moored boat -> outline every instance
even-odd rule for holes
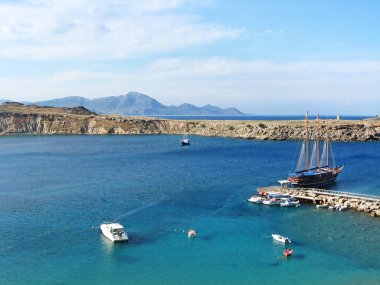
[[[291,243],[291,240],[287,237],[282,236],[278,234],[272,234],[272,238],[277,241],[284,243]]]
[[[320,204],[316,205],[316,208],[326,208],[330,205],[326,204]]]
[[[285,194],[279,193],[267,193],[265,197],[262,202],[265,205],[270,205],[268,206],[275,205],[280,205],[283,200],[288,199],[290,198],[290,194],[286,193]]]
[[[286,199],[291,198],[290,194],[288,193],[280,193],[274,192],[276,193],[267,193],[266,197],[274,199]]]
[[[295,207],[300,205],[300,204],[299,200],[297,200],[294,198],[286,198],[288,199],[284,199],[280,202],[280,206],[283,207]]]
[[[254,203],[259,203],[257,204],[263,203],[264,199],[263,197],[254,195],[252,196],[248,199],[249,202]]]
[[[347,206],[343,205],[336,208],[338,209],[336,210],[341,211],[345,211],[349,208]]]
[[[121,224],[117,223],[104,222],[104,223],[100,225],[100,228],[104,236],[108,238],[110,240],[114,242],[117,242],[128,241],[128,236],[124,229],[124,228]]]
[[[271,206],[274,205],[279,205],[281,203],[281,199],[274,198],[270,199],[271,198],[268,198],[264,199],[262,203],[265,205]]]

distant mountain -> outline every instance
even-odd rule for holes
[[[64,107],[69,107],[82,106],[89,110],[93,111],[100,114],[140,115],[192,115],[233,116],[245,115],[236,108],[230,108],[222,109],[216,106],[208,105],[201,107],[186,103],[179,106],[167,106],[148,96],[137,92],[129,92],[128,94],[119,96],[104,97],[95,99],[86,99],[88,98],[74,96],[36,102],[24,102],[29,104],[33,104],[41,106]]]
[[[85,107],[91,104],[91,100],[87,99],[83,97],[75,96],[69,96],[71,97],[66,97],[62,98],[49,100],[45,101],[29,102],[24,102],[22,103],[28,104],[32,104],[41,106],[62,107],[70,107],[81,106]]]

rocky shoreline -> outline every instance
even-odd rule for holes
[[[2,104],[0,108],[0,135],[25,134],[40,135],[75,134],[103,135],[108,134],[127,134],[131,135],[142,134],[182,134],[186,132],[191,135],[227,137],[262,140],[300,140],[304,138],[305,134],[304,122],[300,120],[278,121],[240,121],[222,120],[175,120],[141,117],[130,117],[115,115],[98,115],[81,107],[69,108],[60,108],[31,106],[12,104]],[[331,131],[331,141],[380,141],[380,120],[349,121],[341,120],[329,120]],[[322,133],[326,126],[326,121],[321,120]],[[311,122],[312,132],[315,127],[315,123]]]
[[[258,192],[262,191],[266,191],[282,193],[287,193],[294,197],[301,196],[306,198],[310,198],[316,202],[327,204],[330,206],[338,207],[345,206],[350,209],[368,214],[374,217],[380,217],[380,197],[376,198],[375,196],[372,197],[368,195],[367,196],[358,194],[357,197],[351,197],[354,195],[352,192],[350,196],[345,196],[342,191],[342,194],[324,194],[316,193],[312,190],[299,188],[291,188],[275,186],[267,187],[259,188]]]

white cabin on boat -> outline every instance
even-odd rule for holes
[[[124,228],[121,224],[117,223],[110,223],[106,222],[102,224],[101,224],[100,228],[104,236],[114,242],[128,241],[128,236],[124,229]]]

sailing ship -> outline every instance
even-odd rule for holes
[[[189,126],[186,124],[185,123],[183,136],[181,141],[181,145],[184,146],[190,145],[190,141],[188,137]]]
[[[334,183],[337,177],[344,167],[344,165],[336,166],[329,137],[329,130],[328,121],[327,121],[325,138],[322,152],[320,152],[320,137],[319,114],[317,117],[317,123],[313,145],[310,160],[309,157],[309,147],[310,142],[308,113],[306,113],[306,137],[304,142],[303,142],[296,170],[290,174],[288,180],[290,184],[296,187],[319,187],[328,185]]]
[[[182,146],[189,145],[190,143],[190,141],[186,132],[183,136],[182,140],[181,141]]]

